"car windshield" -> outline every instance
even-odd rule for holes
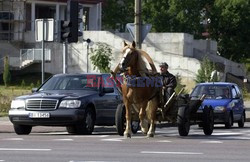
[[[96,90],[98,89],[98,78],[91,77],[87,77],[87,75],[81,75],[77,76],[56,76],[49,79],[39,90],[39,91],[54,90],[81,90],[85,89]]]
[[[198,87],[197,85],[193,91],[190,96],[194,98],[199,98],[204,94],[207,96],[204,98],[211,99],[224,99],[231,98],[232,94],[231,96],[230,88],[229,86],[221,85],[198,85]]]

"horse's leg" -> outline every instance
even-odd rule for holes
[[[127,96],[123,96],[123,99],[126,110],[126,128],[124,132],[124,137],[127,138],[131,138],[132,133],[131,128],[131,106],[132,106],[127,97],[130,93],[129,92]]]
[[[140,106],[141,106],[139,116],[141,129],[144,134],[147,134],[148,130],[148,122],[146,118],[145,120],[146,112],[147,102],[143,102]]]
[[[156,97],[152,99],[149,103],[150,119],[150,126],[149,130],[147,134],[147,137],[154,137],[155,131],[155,124],[156,116],[156,112],[158,105],[158,100]]]

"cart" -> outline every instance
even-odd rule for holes
[[[175,124],[177,124],[178,130],[180,136],[186,136],[189,134],[190,126],[191,125],[197,124],[202,127],[205,135],[211,135],[213,131],[214,127],[214,119],[213,110],[211,106],[207,105],[204,106],[203,112],[197,114],[197,111],[201,105],[205,97],[205,94],[199,98],[190,98],[189,95],[185,95],[181,94],[184,89],[183,89],[177,94],[174,92],[168,100],[168,101],[164,103],[163,95],[160,94],[161,102],[157,111],[156,115],[156,119],[159,123],[164,122],[169,122]],[[116,117],[116,126],[118,134],[122,136],[126,126],[125,111],[125,105],[121,104],[117,106]],[[139,110],[132,104],[132,117],[131,128],[133,133],[136,133],[139,128]]]

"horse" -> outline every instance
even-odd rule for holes
[[[155,132],[156,112],[159,102],[159,93],[160,89],[154,85],[144,86],[131,86],[129,82],[129,77],[134,78],[139,78],[147,76],[151,74],[151,76],[157,74],[157,71],[153,62],[149,55],[144,51],[137,49],[134,41],[129,45],[124,40],[124,46],[122,50],[122,54],[123,56],[120,62],[113,72],[111,73],[115,79],[115,74],[119,71],[125,73],[126,75],[121,86],[121,90],[123,99],[123,102],[125,106],[126,112],[126,127],[124,133],[124,137],[131,138],[132,133],[131,128],[131,109],[134,105],[139,111],[139,116],[141,129],[144,134],[147,134],[147,137],[154,137]],[[151,67],[152,71],[150,72],[145,64],[147,63],[143,60],[143,56],[147,60]],[[149,124],[146,118],[146,113],[150,113],[148,114]]]

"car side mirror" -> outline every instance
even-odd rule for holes
[[[113,93],[114,92],[114,88],[110,87],[104,87],[103,89],[103,93]]]
[[[37,91],[39,89],[37,88],[32,88],[31,92],[33,93]]]

